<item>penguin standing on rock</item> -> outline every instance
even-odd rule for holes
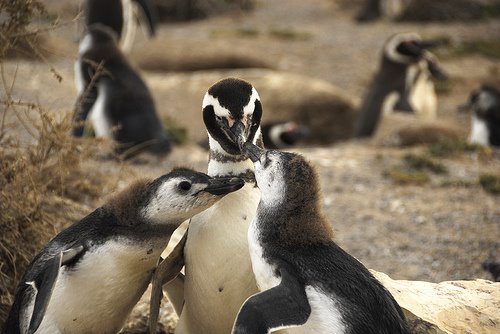
[[[470,143],[483,145],[500,146],[500,90],[489,84],[485,84],[472,92],[467,103],[459,107],[459,110],[464,111],[472,111],[471,122],[471,129],[469,139]]]
[[[121,49],[126,51],[130,50],[134,39],[137,24],[134,13],[136,4],[141,8],[147,20],[150,35],[154,36],[156,31],[157,17],[154,5],[152,0],[85,0],[84,6],[85,26],[87,28],[94,24],[99,23],[108,26],[116,33],[121,45]]]
[[[139,181],[117,195],[106,204],[60,233],[45,246],[28,267],[17,289],[15,300],[4,328],[4,334],[29,333],[45,334],[62,333],[118,333],[132,309],[147,288],[161,253],[166,246],[172,233],[182,222],[212,205],[229,193],[241,188],[245,182],[238,178],[212,178],[205,174],[186,169],[177,169],[153,181]]]
[[[410,333],[401,309],[390,293],[381,285],[361,263],[338,246],[333,240],[333,229],[324,216],[320,207],[320,197],[317,177],[315,172],[301,155],[276,151],[265,151],[249,143],[244,143],[244,149],[255,164],[256,181],[261,191],[261,198],[256,215],[249,228],[248,238],[253,270],[260,292],[250,297],[242,306],[234,326],[233,334],[264,334],[277,329],[287,329],[287,333],[333,333],[386,334]]]
[[[164,287],[166,292],[176,311],[180,314],[175,333],[210,334],[226,334],[230,332],[240,306],[251,295],[258,291],[252,270],[247,240],[248,226],[256,211],[260,193],[255,184],[252,162],[240,151],[240,145],[246,141],[262,146],[260,127],[262,108],[258,93],[252,85],[240,79],[228,78],[218,82],[209,88],[203,99],[203,119],[208,132],[210,149],[209,154],[208,175],[224,177],[235,176],[245,179],[245,187],[227,196],[211,208],[191,219],[184,250],[185,270],[185,280],[180,277]]]
[[[374,133],[383,114],[387,114],[394,111],[411,112],[415,113],[418,117],[426,119],[435,119],[437,106],[437,99],[431,77],[442,80],[446,79],[446,74],[440,67],[435,58],[426,48],[439,45],[442,41],[424,41],[417,34],[409,33],[404,33],[391,36],[384,46],[381,64],[378,72],[375,76],[361,106],[356,131],[356,137],[368,137]]]
[[[171,151],[171,143],[157,114],[153,99],[144,81],[128,62],[116,45],[116,38],[112,30],[100,24],[96,24],[89,27],[80,44],[79,57],[75,65],[76,82],[79,96],[74,116],[75,127],[72,134],[78,137],[82,136],[84,131],[83,121],[90,117],[96,137],[106,137],[114,139],[118,143],[117,152],[129,154],[134,151],[144,150],[157,154],[165,154]]]

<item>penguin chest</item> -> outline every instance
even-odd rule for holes
[[[287,329],[286,332],[293,334],[306,334],[310,333],[325,334],[335,333],[336,334],[343,334],[348,333],[348,327],[345,323],[342,317],[340,305],[332,295],[326,293],[317,287],[307,286],[305,288],[306,293],[311,309],[311,313],[306,323],[301,326]]]
[[[419,118],[424,119],[431,120],[436,118],[437,108],[437,98],[435,93],[434,84],[430,78],[430,74],[425,63],[425,65],[415,66],[410,67],[407,80],[407,84],[409,91],[408,99],[416,114]]]
[[[82,66],[81,65],[81,59],[79,59],[75,62],[74,67],[75,79],[75,83],[77,90],[78,95],[83,93],[85,89],[86,83],[84,79],[83,74],[81,70]]]
[[[488,145],[489,143],[489,132],[488,127],[485,121],[479,118],[474,114],[473,113],[471,120],[471,132],[469,138],[469,142],[475,144],[484,145]]]
[[[74,268],[67,269],[63,266],[60,272],[44,319],[38,333],[52,333],[54,326],[64,333],[117,333],[123,325],[129,313],[147,288],[154,268],[159,255],[159,251],[152,252],[146,247],[140,247],[118,242],[111,241],[86,253]]]
[[[225,197],[215,205],[191,219],[185,250],[185,306],[192,319],[181,318],[181,323],[185,320],[200,326],[193,332],[208,333],[221,333],[230,332],[237,313],[244,300],[258,290],[252,272],[247,240],[248,226],[256,211],[260,195],[260,191],[251,184],[246,184],[242,189]],[[184,310],[182,316],[187,317]]]
[[[259,240],[259,232],[257,227],[258,223],[254,220],[251,224],[248,231],[248,239],[250,255],[252,263],[252,269],[258,286],[260,291],[267,290],[276,286],[280,283],[280,278],[277,272],[276,266],[270,263],[265,257],[263,247]]]
[[[106,86],[98,86],[98,95],[96,100],[92,107],[90,112],[89,117],[92,123],[96,137],[101,137],[112,138],[112,127],[107,111],[108,94]]]

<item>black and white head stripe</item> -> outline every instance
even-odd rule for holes
[[[419,55],[413,54],[409,51],[416,51],[417,47],[413,47],[412,44],[421,40],[421,38],[418,34],[412,33],[403,33],[397,34],[389,38],[385,45],[384,49],[384,53],[387,58],[395,62],[405,64],[412,63],[417,59]],[[412,50],[407,50],[409,48]]]
[[[218,82],[211,87],[205,95],[202,103],[203,113],[203,118],[209,134],[221,147],[223,151],[233,155],[239,155],[242,154],[236,141],[237,136],[243,136],[246,141],[255,142],[258,138],[258,131],[262,114],[262,108],[259,95],[254,87],[247,82],[239,79],[231,78],[227,78]],[[243,125],[238,129],[238,124]]]

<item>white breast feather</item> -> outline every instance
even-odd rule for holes
[[[347,333],[347,329],[345,324],[343,321],[338,304],[334,300],[331,296],[327,296],[323,291],[311,286],[306,286],[305,290],[311,309],[311,313],[306,323],[301,326],[287,329],[287,332],[291,334],[308,334],[312,333],[319,334],[331,334],[329,333],[342,334]]]
[[[411,67],[416,72],[408,76],[407,84],[411,87],[408,99],[410,104],[413,108],[416,115],[419,119],[431,120],[436,118],[437,110],[437,98],[434,87],[434,84],[431,79],[431,75],[428,69],[427,61],[423,60],[417,64]],[[418,78],[414,77],[418,74]]]
[[[111,125],[106,114],[105,108],[106,104],[107,94],[105,86],[98,86],[98,95],[96,100],[89,114],[89,118],[92,123],[96,137],[101,137],[112,138],[112,130]]]
[[[56,333],[56,328],[62,333],[115,333],[119,331],[131,310],[145,290],[149,282],[151,273],[162,250],[156,249],[153,253],[147,254],[149,247],[135,247],[129,243],[126,247],[123,243],[111,241],[83,256],[74,271],[62,268],[55,286],[46,314],[37,334]]]
[[[279,285],[280,281],[281,281],[280,277],[275,274],[276,270],[276,267],[268,263],[263,257],[263,250],[258,238],[257,218],[255,218],[250,225],[248,232],[248,237],[249,249],[252,263],[252,267],[256,280],[258,286],[260,291],[267,290],[276,286]]]
[[[185,333],[189,327],[189,333],[229,333],[240,307],[246,298],[258,291],[253,275],[247,242],[248,226],[256,211],[260,192],[254,185],[247,183],[243,188],[236,192],[229,194],[209,209],[193,217],[190,223],[185,251],[186,270],[185,289],[186,302],[176,332]]]
[[[488,145],[489,143],[489,131],[486,123],[484,120],[480,119],[475,115],[472,115],[471,122],[471,131],[469,139],[470,144],[471,143],[483,145]]]
[[[81,60],[79,59],[75,62],[74,66],[75,80],[75,85],[77,89],[77,92],[79,95],[83,93],[86,87],[85,86],[85,81],[82,75],[81,70]]]

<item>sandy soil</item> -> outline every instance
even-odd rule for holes
[[[426,147],[407,149],[381,147],[366,141],[351,141],[330,147],[299,149],[320,171],[324,208],[335,229],[338,243],[367,266],[398,279],[437,281],[490,277],[479,266],[487,258],[500,259],[500,214],[499,197],[486,193],[477,182],[479,175],[486,172],[499,173],[500,165],[499,155],[485,159],[475,153],[463,153],[440,160],[449,172],[444,175],[431,175],[431,181],[424,185],[398,185],[384,174],[389,169],[402,164],[403,156],[410,152],[421,154]],[[368,25],[357,25],[351,18],[352,13],[339,11],[332,0],[274,0],[259,2],[255,11],[249,14],[232,13],[202,21],[162,25],[155,40],[148,40],[140,33],[130,56],[136,65],[160,56],[174,64],[186,57],[228,54],[256,59],[277,70],[300,74],[330,82],[355,98],[361,98],[378,63],[381,46],[386,38],[396,32],[415,31],[426,37],[448,37],[455,41],[497,34],[500,29],[500,20],[471,23],[396,24],[383,21]],[[44,63],[12,60],[3,64],[7,83],[12,82],[17,69],[13,91],[16,98],[38,102],[48,109],[63,113],[70,111],[76,99],[72,68],[77,48],[78,26],[51,32],[52,42],[57,48],[56,54],[48,61],[63,78],[62,82],[57,81]],[[449,72],[453,83],[448,93],[439,98],[439,117],[463,129],[465,134],[469,118],[455,114],[456,106],[465,100],[470,90],[479,82],[500,69],[499,61],[473,55],[442,60],[443,67]],[[91,163],[92,168],[104,170],[117,182],[115,188],[120,188],[135,177],[144,175],[157,176],[177,165],[188,165],[202,170],[206,169],[206,154],[192,144],[177,148],[167,159],[134,164]],[[142,71],[157,101],[159,112],[174,118],[189,130],[190,119],[183,119],[182,114],[170,108],[177,97],[201,103],[203,92],[172,96],[163,90],[157,77],[178,75],[171,72]],[[31,140],[21,125],[9,116],[8,121],[20,137]],[[98,206],[102,201],[89,204]]]

